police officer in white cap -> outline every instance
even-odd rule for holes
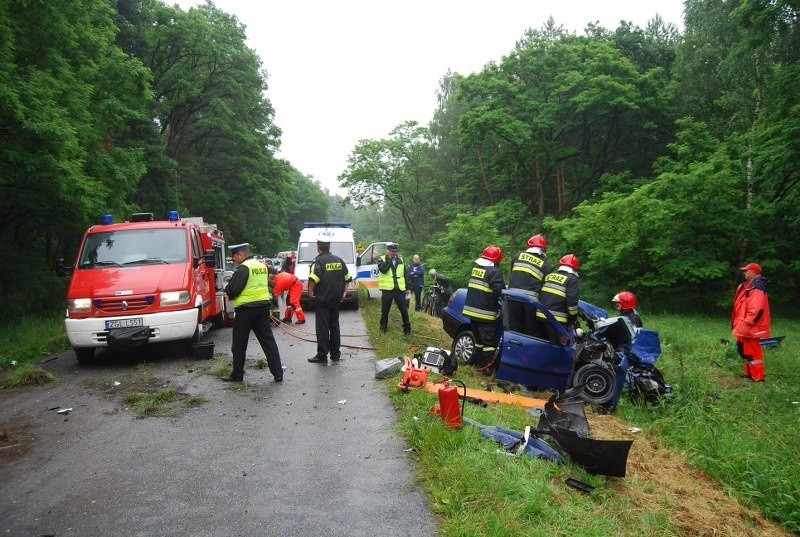
[[[333,362],[338,362],[341,358],[341,337],[339,319],[340,303],[346,295],[346,285],[352,278],[344,261],[339,257],[330,252],[330,236],[321,231],[317,239],[317,249],[318,255],[310,267],[308,285],[308,296],[314,305],[315,313],[315,327],[317,342],[317,353],[307,361],[320,364],[327,363],[328,354]]]
[[[243,382],[244,368],[247,346],[251,329],[256,336],[267,359],[269,368],[276,382],[283,381],[283,371],[278,347],[271,330],[270,319],[271,296],[268,285],[268,267],[253,258],[249,248],[249,242],[230,246],[233,262],[239,265],[225,289],[227,296],[234,301],[235,314],[233,324],[232,344],[233,364],[231,375],[221,380],[232,382]]]

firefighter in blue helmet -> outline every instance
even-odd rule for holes
[[[476,260],[471,273],[464,305],[463,315],[470,319],[471,328],[475,344],[475,365],[480,368],[489,365],[497,349],[496,323],[499,316],[499,304],[505,284],[503,277],[498,268],[504,257],[502,250],[495,245],[491,245],[482,252],[481,257]]]

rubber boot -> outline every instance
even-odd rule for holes
[[[410,336],[411,334],[411,327],[409,323],[408,325],[404,325],[404,336]]]

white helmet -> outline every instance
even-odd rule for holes
[[[430,269],[429,274],[431,277],[435,277],[437,273],[435,269]]]

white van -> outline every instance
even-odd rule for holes
[[[370,299],[381,297],[381,292],[378,287],[379,272],[377,266],[379,258],[386,254],[386,246],[393,243],[390,241],[371,243],[359,256],[357,261],[358,271],[358,280],[360,285],[365,287],[368,291]]]
[[[294,274],[304,283],[303,300],[304,305],[308,303],[308,281],[310,268],[317,255],[317,237],[323,232],[330,238],[331,246],[331,253],[341,258],[345,263],[351,276],[351,281],[347,284],[345,301],[342,306],[349,306],[353,309],[358,309],[359,305],[358,298],[358,280],[356,266],[355,234],[350,223],[329,223],[307,222],[301,231],[298,242],[296,263]]]

